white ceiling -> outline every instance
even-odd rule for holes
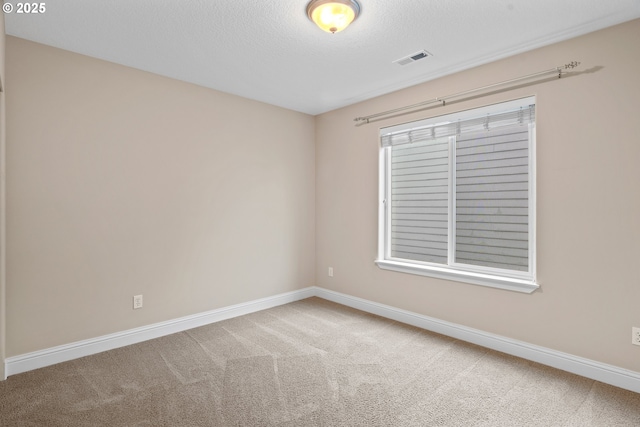
[[[48,0],[43,15],[5,14],[7,34],[272,104],[314,115],[475,66],[640,17],[640,0],[361,0],[361,16],[346,30],[334,35],[321,31],[306,16],[306,0]],[[423,49],[431,53],[431,57],[403,67],[391,62]]]

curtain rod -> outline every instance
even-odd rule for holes
[[[402,111],[414,109],[431,104],[440,103],[440,106],[445,106],[448,99],[464,96],[499,86],[501,86],[553,73],[557,73],[559,78],[561,78],[564,70],[572,69],[579,66],[581,62],[573,61],[565,65],[512,79],[461,92],[441,97],[434,98],[430,100],[374,114],[355,118],[356,126],[358,126],[369,123],[371,119],[387,116]]]

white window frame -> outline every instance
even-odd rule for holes
[[[528,214],[528,227],[529,271],[525,272],[465,264],[453,263],[455,247],[455,201],[453,197],[455,185],[455,136],[449,137],[449,194],[448,265],[396,258],[391,257],[391,212],[387,202],[390,198],[391,186],[391,147],[380,147],[379,164],[379,207],[378,254],[375,262],[381,269],[426,276],[527,293],[531,293],[540,287],[536,280],[536,178],[535,123],[530,123],[529,127],[528,162],[529,181],[528,186],[529,201]],[[387,128],[380,129],[380,135],[451,121],[495,113],[518,106],[535,104],[535,97],[526,98],[478,108]]]

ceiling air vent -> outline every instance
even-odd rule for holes
[[[404,66],[428,57],[428,56],[432,56],[430,53],[424,50],[420,51],[412,54],[394,61],[392,62],[403,66]]]

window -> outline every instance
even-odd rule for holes
[[[531,97],[401,125],[381,129],[380,174],[379,250],[377,264],[381,268],[531,293],[538,288],[535,279],[535,99]]]

